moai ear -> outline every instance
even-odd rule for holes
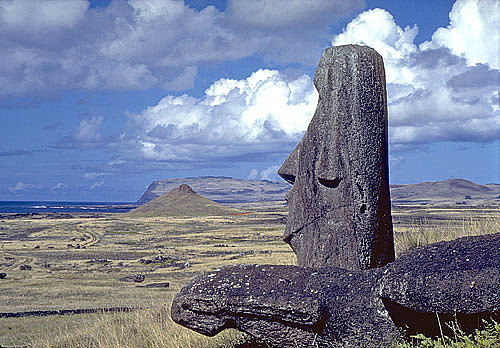
[[[298,164],[298,160],[300,149],[302,145],[302,140],[292,152],[284,162],[278,171],[278,175],[282,178],[289,183],[293,185],[297,174]]]

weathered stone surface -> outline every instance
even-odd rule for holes
[[[384,270],[381,295],[395,322],[400,326],[409,328],[411,333],[422,332],[429,334],[439,334],[438,314],[444,331],[447,327],[446,322],[458,321],[463,330],[472,331],[480,325],[483,319],[495,318],[500,321],[500,233],[491,235],[461,238],[450,242],[442,242],[414,249],[400,256]]]
[[[289,243],[297,255],[299,265],[307,267],[334,266],[352,270],[357,270],[383,266],[394,259],[393,237],[388,179],[387,134],[387,110],[384,68],[382,58],[376,51],[366,46],[346,45],[326,49],[319,63],[314,80],[319,96],[318,106],[303,139],[278,171],[279,175],[294,185],[287,195],[289,207],[289,215],[284,240]]]
[[[381,274],[381,269],[365,271],[349,271],[337,268],[312,269],[293,266],[259,265],[238,265],[220,269],[195,278],[179,292],[172,303],[172,317],[174,321],[203,334],[212,336],[226,328],[237,328],[269,344],[281,347],[332,347],[379,347],[383,344],[388,344],[399,335],[398,330],[391,320],[378,294],[380,290],[378,285]]]

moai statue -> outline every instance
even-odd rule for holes
[[[401,333],[439,335],[451,322],[470,333],[479,328],[484,319],[500,320],[500,233],[486,236],[468,237],[418,248],[404,254],[394,261],[394,252],[388,180],[386,90],[382,58],[371,48],[351,45],[328,48],[323,54],[315,76],[315,84],[320,96],[317,110],[302,140],[280,169],[278,174],[294,185],[288,194],[290,212],[284,237],[297,254],[299,266],[281,265],[232,265],[202,274],[192,280],[175,296],[170,314],[175,322],[210,337],[227,328],[236,328],[267,344],[278,347],[337,347],[342,348],[390,346],[401,338]]]
[[[319,99],[316,111],[302,140],[279,169],[278,174],[294,186],[287,195],[289,214],[284,239],[296,253],[299,266],[312,267],[335,266],[351,270],[357,270],[380,267],[394,260],[394,250],[388,174],[387,105],[384,67],[382,57],[372,48],[355,45],[345,45],[327,48],[321,57],[314,79],[314,84],[319,93]]]

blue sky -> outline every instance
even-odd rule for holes
[[[56,1],[0,0],[0,200],[29,200],[136,201],[151,181],[174,177],[213,175],[277,180],[276,170],[301,138],[316,106],[317,95],[312,85],[312,76],[322,51],[328,46],[352,43],[370,45],[383,56],[386,68],[389,113],[390,161],[390,181],[394,184],[462,178],[481,183],[500,183],[500,68],[499,53],[500,3],[496,0],[423,1],[403,0],[378,1],[372,0],[184,0]]]

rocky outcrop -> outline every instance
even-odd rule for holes
[[[299,266],[312,267],[333,266],[356,270],[383,266],[394,259],[393,237],[388,176],[387,121],[387,110],[384,68],[382,58],[376,51],[366,46],[348,45],[328,48],[322,55],[313,81],[319,93],[318,107],[303,138],[277,173],[294,185],[287,195],[289,214],[284,239],[296,252]]]

